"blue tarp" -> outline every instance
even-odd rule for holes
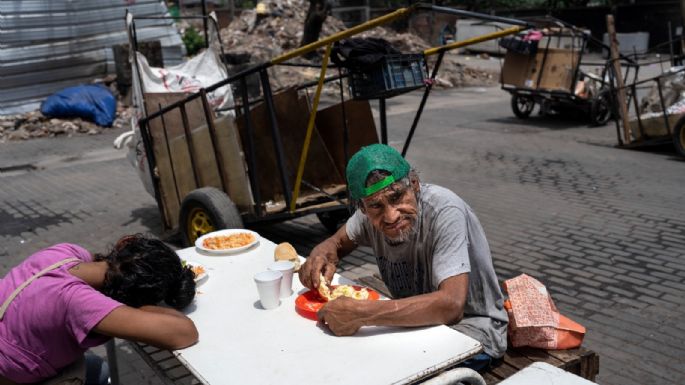
[[[41,113],[45,116],[59,118],[79,117],[93,122],[100,126],[107,127],[112,125],[116,116],[116,100],[108,88],[101,85],[81,85],[63,89],[53,94],[43,101],[41,108]]]

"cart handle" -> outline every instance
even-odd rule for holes
[[[517,33],[527,29],[527,26],[515,26],[503,30],[480,36],[444,45],[443,46],[430,48],[423,51],[424,56],[428,56],[440,53],[446,51],[482,42]]]

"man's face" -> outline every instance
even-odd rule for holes
[[[385,235],[387,241],[392,244],[398,244],[408,240],[410,235],[413,234],[415,225],[418,217],[418,206],[416,196],[416,192],[418,192],[418,182],[412,181],[411,185],[407,186],[406,184],[401,182],[395,183],[371,196],[362,199],[364,212],[371,222],[374,227]]]

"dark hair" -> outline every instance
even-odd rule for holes
[[[106,295],[128,306],[137,307],[157,304],[163,300],[169,305],[177,309],[181,309],[187,306],[195,296],[195,287],[194,274],[188,266],[183,266],[179,257],[171,248],[159,240],[146,237],[140,234],[122,237],[107,255],[95,254],[94,261],[106,261],[108,266],[101,291]]]

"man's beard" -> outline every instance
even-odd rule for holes
[[[397,237],[391,238],[386,235],[384,235],[385,242],[391,246],[396,246],[402,244],[408,240],[416,233],[417,215],[406,215],[402,218],[409,220],[410,224],[408,228],[401,230]]]

